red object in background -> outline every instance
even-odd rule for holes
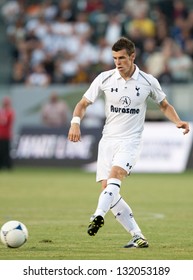
[[[10,98],[9,97],[5,97],[2,102],[2,108],[0,108],[0,139],[11,139],[12,135],[12,128],[15,117],[15,113],[12,107]]]

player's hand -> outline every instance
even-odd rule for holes
[[[72,124],[71,125],[71,126],[69,130],[68,137],[69,140],[73,142],[76,142],[81,141],[81,137],[80,126],[79,124],[74,123]]]
[[[190,130],[188,122],[180,121],[181,122],[177,123],[177,126],[176,124],[177,128],[181,128],[184,129],[183,133],[184,135],[188,133]]]

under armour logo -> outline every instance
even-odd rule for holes
[[[118,92],[118,88],[113,89],[115,88],[111,88],[111,92],[116,91],[114,92]]]
[[[132,167],[132,165],[131,167],[129,163],[127,163],[126,166],[129,167],[130,170]]]
[[[140,88],[136,86],[135,89],[137,91],[136,95],[139,96],[141,94],[139,92]]]
[[[105,191],[104,194],[109,194],[109,196],[112,196],[113,194],[114,193]]]

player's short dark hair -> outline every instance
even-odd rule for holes
[[[127,52],[129,56],[133,53],[135,53],[135,45],[132,41],[125,37],[121,37],[117,42],[116,41],[112,47],[112,51],[116,51],[115,52],[125,49]]]

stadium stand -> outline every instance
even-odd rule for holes
[[[0,57],[1,64],[0,71],[0,84],[9,82],[9,78],[11,74],[11,69],[10,52],[8,47],[9,45],[7,41],[6,28],[6,27],[5,23],[1,15],[0,18],[0,35],[1,33],[0,40],[0,50],[1,48]]]
[[[111,53],[111,44],[120,36],[127,36],[134,40],[137,47],[137,63],[144,70],[154,74],[162,82],[191,82],[193,71],[193,6],[192,1],[173,0],[157,0],[152,1],[140,0],[109,1],[93,0],[63,0],[29,1],[18,0],[16,1],[1,1],[1,27],[2,34],[0,43],[4,51],[1,55],[5,66],[2,71],[1,79],[12,84],[25,84],[46,85],[53,84],[72,84],[89,83],[98,72],[111,68],[113,64]],[[187,74],[179,78],[177,71],[178,66]],[[155,66],[160,62],[160,70],[155,73]]]

